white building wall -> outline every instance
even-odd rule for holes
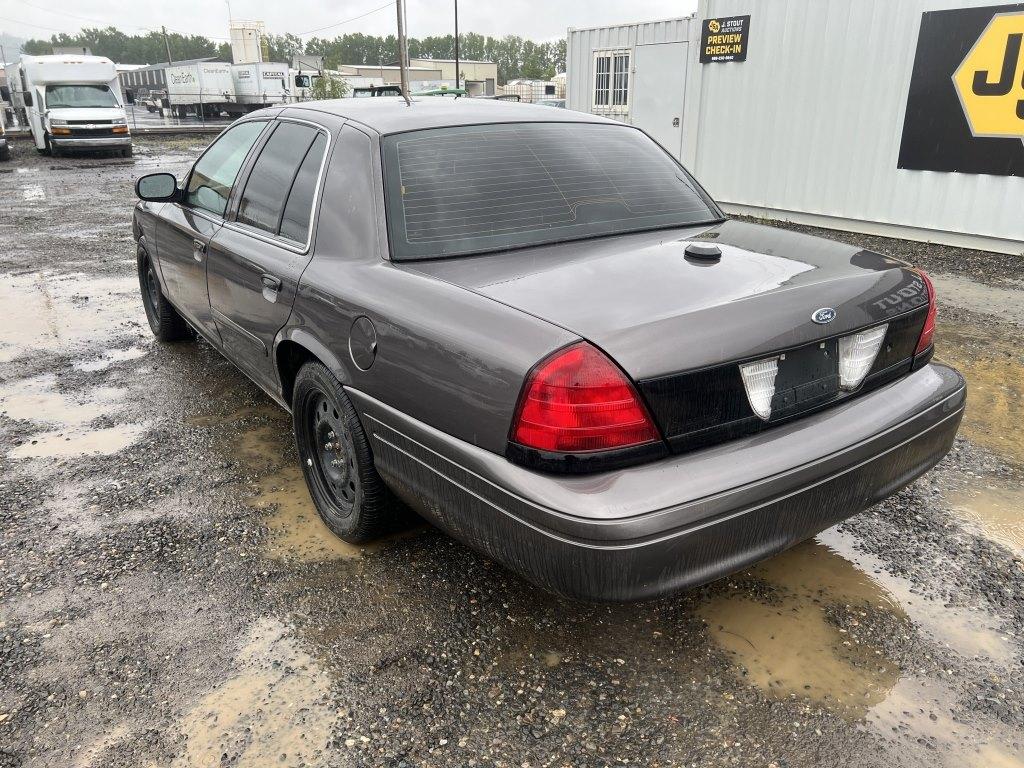
[[[701,0],[695,18],[569,32],[567,59],[570,108],[591,112],[593,50],[636,47],[637,42],[666,42],[690,39],[681,158],[726,210],[851,230],[940,242],[1011,253],[1024,253],[1024,178],[973,174],[902,170],[897,168],[905,107],[923,11],[993,5],[992,0]],[[751,14],[748,59],[743,63],[699,63],[699,32],[702,18]]]

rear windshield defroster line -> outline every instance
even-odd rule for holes
[[[486,252],[665,227],[688,226],[721,218],[686,171],[649,138],[629,126],[561,123],[518,123],[421,130],[383,138],[387,213],[393,259],[406,260]]]

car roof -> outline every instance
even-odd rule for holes
[[[413,97],[409,106],[402,97],[351,98],[303,102],[289,105],[284,114],[298,117],[300,113],[322,112],[357,121],[383,135],[421,129],[480,124],[524,122],[618,123],[598,116],[570,110],[553,111],[550,107],[489,99],[459,98]]]

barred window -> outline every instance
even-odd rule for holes
[[[602,56],[595,57],[595,73],[594,106],[607,106],[610,102],[611,56]]]

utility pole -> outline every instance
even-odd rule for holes
[[[162,26],[162,33],[164,38],[167,60],[169,66],[173,66],[169,42],[165,26]]]
[[[407,64],[408,56],[408,49],[406,36],[403,10],[404,6],[403,0],[396,0],[397,16],[397,32],[398,54],[400,73],[400,85],[402,92],[407,104],[411,106],[411,100],[409,94],[409,84]]]
[[[459,40],[458,17],[458,0],[454,0],[455,22],[455,48],[454,46],[455,59],[456,89],[460,88],[460,57]]]

